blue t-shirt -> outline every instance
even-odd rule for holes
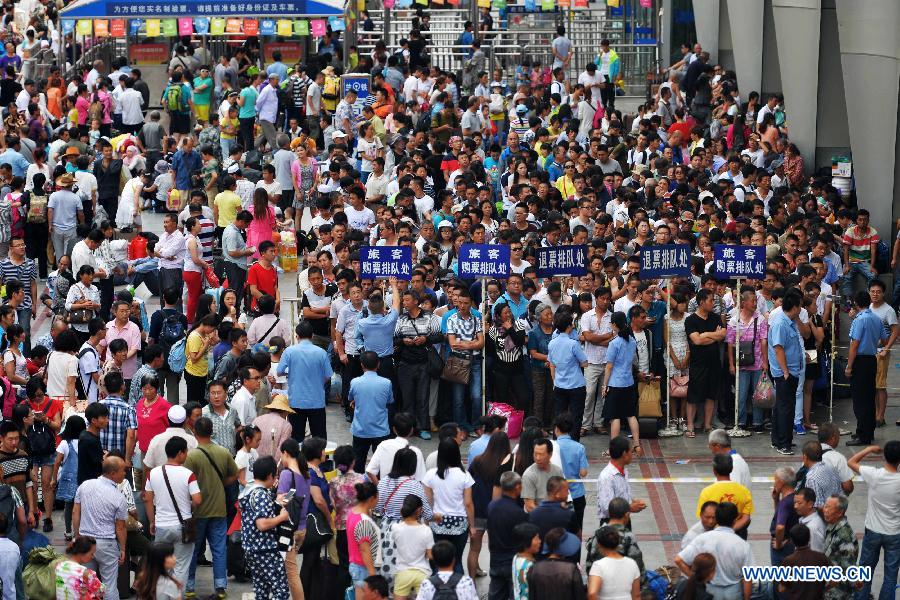
[[[609,343],[607,350],[606,358],[607,362],[613,365],[611,374],[608,383],[609,387],[624,388],[634,385],[632,366],[637,349],[636,341],[633,336],[629,336],[627,340],[617,334]]]
[[[251,86],[242,89],[239,96],[244,99],[244,106],[239,106],[238,117],[240,119],[256,118],[256,102],[258,95],[257,90]]]

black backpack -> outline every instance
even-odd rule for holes
[[[433,600],[456,600],[458,597],[456,590],[457,585],[462,578],[462,574],[454,572],[452,576],[445,582],[436,574],[430,577],[429,580],[436,590],[433,596]]]
[[[55,440],[55,436],[52,430],[44,424],[35,422],[28,428],[27,433],[31,457],[45,457],[53,455],[56,447]]]

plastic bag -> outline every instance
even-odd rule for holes
[[[767,372],[763,371],[759,381],[753,394],[752,402],[755,408],[766,409],[772,409],[775,404],[775,391],[774,386]]]

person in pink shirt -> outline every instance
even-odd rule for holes
[[[130,303],[125,301],[116,301],[111,308],[115,318],[107,324],[107,334],[101,346],[108,348],[110,342],[116,339],[122,339],[127,343],[128,349],[125,361],[122,366],[122,375],[125,380],[125,389],[130,389],[131,380],[138,368],[136,356],[141,348],[141,339],[139,327],[134,323],[130,321]]]
[[[148,374],[143,376],[141,383],[141,397],[137,400],[135,407],[137,422],[137,445],[142,455],[147,452],[150,442],[154,437],[163,433],[168,426],[168,411],[172,405],[158,394],[159,380],[157,375]]]
[[[273,241],[273,233],[276,227],[274,208],[269,203],[268,198],[268,194],[264,188],[256,188],[254,192],[253,201],[253,219],[250,224],[247,231],[247,245],[258,248],[261,242],[266,241]],[[252,257],[254,259],[259,259],[259,252],[255,251]]]
[[[86,135],[89,130],[89,126],[88,122],[90,103],[89,97],[90,95],[87,85],[82,83],[78,85],[78,91],[75,106],[78,115],[77,122],[80,135]]]

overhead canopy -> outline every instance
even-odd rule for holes
[[[164,18],[191,17],[315,17],[342,16],[344,12],[344,0],[305,0],[255,1],[187,0],[78,0],[60,11],[60,17],[64,19]]]

